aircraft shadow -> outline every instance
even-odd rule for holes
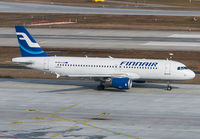
[[[67,92],[78,91],[82,91],[88,89],[92,89],[94,88],[84,87],[80,87],[76,88],[72,88],[60,89],[55,90],[45,91],[39,92],[40,93],[53,93],[66,94],[63,92]]]
[[[152,88],[157,89],[166,89],[167,88],[167,84],[153,83],[133,83],[133,86],[131,87],[136,88],[149,88],[154,89]],[[175,89],[180,88],[172,85],[174,84],[170,84],[174,90],[175,87]]]
[[[10,81],[17,82],[26,83],[37,84],[52,85],[69,85],[78,86],[91,87],[91,88],[96,85],[98,85],[98,83],[97,82],[89,81],[73,80],[58,80],[42,79],[4,79],[4,81]]]
[[[50,85],[68,85],[77,86],[77,88],[70,88],[62,89],[47,91],[43,92],[43,93],[47,92],[46,93],[60,92],[71,91],[85,90],[90,89],[97,90],[98,82],[90,81],[72,80],[60,80],[40,79],[9,79],[5,78],[1,80],[0,81],[9,81],[25,83],[39,84]],[[133,88],[143,88],[166,89],[167,85],[168,84],[152,83],[133,83]],[[102,91],[119,92],[126,92],[126,90],[121,90],[109,87],[104,90],[99,90]],[[173,89],[175,88],[179,88],[180,87],[173,86],[173,84],[171,84]]]

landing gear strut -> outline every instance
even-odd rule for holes
[[[167,90],[170,91],[172,90],[172,86],[171,88],[170,83],[168,80],[167,85]]]
[[[100,90],[104,90],[105,88],[104,82],[101,81],[99,86],[97,86],[97,89]]]

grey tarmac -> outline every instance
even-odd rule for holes
[[[152,50],[181,50],[200,51],[200,32],[196,31],[195,32],[191,31],[192,32],[184,31],[162,31],[128,30],[119,30],[97,29],[71,29],[39,28],[28,28],[29,32],[33,35],[36,40],[42,47],[57,48],[79,48],[102,49],[129,49]],[[16,37],[15,28],[0,28],[0,46],[11,46],[18,47],[18,43]]]
[[[180,84],[173,84],[173,90],[170,92],[164,89],[167,85],[163,84],[134,84],[132,89],[125,91],[121,91],[113,88],[109,88],[103,91],[95,90],[97,83],[90,81],[53,80],[23,79],[7,79],[1,78],[0,81],[0,134],[0,138],[35,138],[39,139],[56,138],[63,138],[118,139],[134,138],[137,139],[167,139],[171,138],[176,139],[200,139],[200,91],[200,85]]]
[[[198,16],[200,15],[200,11],[184,10],[160,10],[140,9],[130,9],[110,8],[100,8],[86,7],[66,6],[57,5],[43,4],[24,3],[10,2],[2,2],[1,0],[0,5],[0,12],[19,13],[62,13],[81,14],[108,14],[127,15],[156,15],[175,16]]]

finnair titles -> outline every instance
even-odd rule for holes
[[[141,62],[127,61],[122,61],[120,65],[120,66],[124,65],[129,66],[146,66],[151,67],[155,66],[155,68],[158,63],[156,62]]]
[[[96,87],[99,89],[104,89],[107,82],[113,87],[119,89],[130,89],[132,86],[132,82],[143,82],[149,80],[162,80],[167,82],[167,90],[171,90],[170,81],[174,81],[187,80],[193,79],[195,76],[194,72],[189,69],[183,64],[179,62],[170,60],[146,59],[135,59],[113,58],[112,57],[106,58],[70,57],[50,56],[41,49],[39,45],[29,33],[24,26],[16,26],[16,32],[21,53],[22,57],[14,58],[13,57],[12,62],[23,65],[30,68],[54,74],[59,78],[60,76],[76,78],[88,78],[93,79],[101,83]]]

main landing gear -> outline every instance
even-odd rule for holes
[[[105,88],[104,82],[102,81],[101,80],[100,85],[97,86],[97,89],[100,90],[104,90]]]
[[[172,86],[170,86],[170,81],[168,81],[167,84],[167,91],[171,91],[172,90]]]

